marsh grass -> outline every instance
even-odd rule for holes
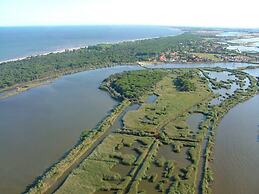
[[[158,133],[159,129],[164,125],[171,120],[174,120],[189,109],[203,100],[205,100],[211,96],[211,92],[208,92],[205,83],[194,75],[193,82],[197,88],[197,91],[187,92],[181,92],[177,91],[176,87],[173,83],[173,78],[175,78],[179,72],[172,71],[172,73],[166,77],[156,85],[154,91],[159,95],[155,102],[151,104],[144,103],[138,110],[132,111],[125,115],[124,120],[125,127],[128,129],[136,130],[140,129],[146,132]],[[146,119],[150,122],[145,122]]]
[[[198,191],[198,186],[201,186],[201,192],[205,194],[212,192],[210,188],[213,181],[213,172],[211,166],[213,159],[213,153],[215,138],[215,130],[221,119],[227,112],[227,111],[238,103],[244,101],[257,92],[257,81],[250,76],[241,74],[234,70],[228,71],[232,74],[243,79],[247,78],[251,81],[249,87],[245,90],[239,89],[232,95],[228,97],[218,105],[209,105],[210,101],[214,96],[208,85],[208,79],[199,77],[199,70],[187,69],[183,70],[172,70],[168,71],[161,80],[141,94],[138,98],[138,102],[142,104],[138,110],[127,112],[124,118],[124,127],[115,131],[101,142],[89,157],[85,159],[79,167],[75,169],[57,193],[103,193],[105,192],[110,193],[114,192],[119,193],[185,193],[190,194]],[[192,75],[190,78],[196,89],[193,91],[181,91],[176,88],[174,81],[177,76],[187,74]],[[206,115],[205,119],[199,124],[198,131],[194,133],[186,123],[187,117],[193,113],[200,113]],[[145,100],[150,93],[154,93],[158,96],[155,102],[147,104]],[[212,79],[215,83],[215,87],[229,87],[223,85],[230,84],[231,80],[224,81],[218,84],[216,79]],[[98,131],[105,131],[108,125],[98,126]],[[91,137],[86,133],[82,135],[83,139]],[[199,169],[203,171],[204,177],[198,174]],[[219,72],[227,70],[218,68],[214,70]],[[235,80],[234,82],[241,84],[241,81]],[[200,166],[204,161],[204,166]],[[200,181],[201,185],[196,184]],[[130,74],[127,74],[129,80]],[[132,77],[136,78],[136,74]]]

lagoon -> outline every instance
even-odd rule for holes
[[[30,184],[36,177],[40,175],[51,165],[56,162],[67,151],[76,144],[83,129],[91,129],[118,103],[110,97],[108,93],[98,89],[101,81],[110,75],[121,71],[138,69],[141,67],[133,66],[118,66],[120,67],[106,68],[83,72],[62,77],[49,84],[34,88],[15,96],[0,100],[0,153],[1,157],[0,164],[0,193],[20,193],[25,190],[26,185]]]
[[[232,193],[242,193],[251,194],[258,193],[259,171],[259,141],[258,143],[257,138],[259,131],[259,95],[254,97],[243,103],[238,105],[229,111],[222,120],[216,131],[215,156],[214,164],[215,180],[213,191],[213,193],[227,194]]]
[[[63,155],[67,151],[76,144],[83,129],[91,129],[103,118],[104,118],[117,103],[109,94],[98,89],[101,82],[110,75],[116,73],[124,71],[142,69],[142,67],[136,66],[117,66],[115,67],[105,68],[78,73],[71,75],[64,76],[48,84],[40,86],[6,99],[0,100],[0,152],[1,156],[0,165],[0,192],[12,194],[19,193],[25,190],[26,186],[32,182],[36,177],[40,175],[51,165],[59,160]],[[179,68],[206,67],[216,67],[216,66],[233,68],[252,65],[250,64],[222,64],[168,64],[163,67]],[[255,105],[251,108],[256,109]],[[160,68],[164,66],[159,65]]]

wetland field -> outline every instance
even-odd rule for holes
[[[20,193],[35,194],[47,194],[51,193],[66,194],[74,193],[113,194],[136,193],[207,194],[244,193],[253,194],[258,192],[259,138],[258,93],[259,79],[258,52],[249,52],[228,48],[232,46],[255,47],[257,43],[256,34],[228,36],[194,30],[182,29],[172,32],[172,36],[99,44],[72,50],[28,57],[24,59],[4,62],[0,64],[0,179],[0,193],[16,194]],[[243,43],[247,36],[253,40]]]
[[[98,86],[104,93],[108,93],[117,104],[98,125],[90,130],[81,131],[81,137],[77,145],[59,162],[54,165],[33,184],[27,189],[27,193],[94,193],[99,194],[108,193],[211,193],[220,188],[222,179],[218,180],[221,164],[231,165],[232,159],[219,156],[218,151],[217,141],[225,141],[219,136],[225,128],[218,131],[218,126],[222,128],[221,118],[227,118],[233,107],[257,94],[257,78],[241,70],[216,67],[212,68],[206,67],[195,68],[175,68],[171,69],[165,68],[136,68],[132,71],[118,72],[107,77]],[[231,191],[234,183],[225,185],[224,191]],[[221,158],[219,163],[217,157]],[[216,160],[214,155],[216,150]]]

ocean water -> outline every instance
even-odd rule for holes
[[[13,59],[56,51],[62,50],[66,48],[72,48],[83,47],[100,43],[111,43],[126,40],[130,40],[174,35],[182,33],[180,29],[170,27],[150,26],[42,26],[40,27],[0,27],[0,61],[3,61]]]

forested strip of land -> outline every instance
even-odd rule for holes
[[[158,38],[131,42],[126,42],[115,44],[101,44],[94,46],[90,46],[87,48],[82,48],[78,50],[68,51],[60,53],[52,53],[45,55],[31,57],[21,60],[2,63],[0,65],[0,90],[14,86],[14,85],[40,79],[49,78],[69,72],[72,72],[76,70],[83,70],[93,68],[97,68],[109,66],[114,64],[133,63],[140,61],[145,61],[157,57],[161,52],[185,50],[187,51],[192,49],[195,47],[195,52],[202,52],[203,46],[197,46],[202,39],[199,35],[190,34],[189,32],[181,35]]]

